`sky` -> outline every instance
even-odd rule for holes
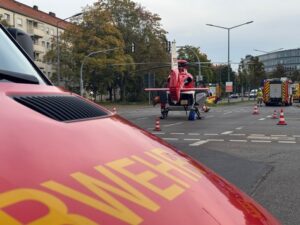
[[[233,68],[237,68],[236,64],[248,54],[255,55],[263,54],[262,52],[254,51],[254,49],[270,52],[281,48],[286,49],[300,48],[300,0],[288,0],[284,1],[280,0],[218,0],[132,0],[144,6],[148,10],[159,15],[162,19],[162,26],[168,33],[167,37],[171,41],[175,40],[177,45],[191,45],[196,47],[200,47],[201,52],[205,53],[213,63],[226,63],[228,56],[228,34],[227,30],[208,26],[205,24],[212,24],[225,27],[232,27],[250,21],[254,21],[253,23],[239,27],[230,30],[230,60],[233,65]],[[86,6],[92,4],[97,0],[16,0],[30,6],[37,5],[40,10],[47,12],[51,11],[61,18],[66,18],[79,12]]]

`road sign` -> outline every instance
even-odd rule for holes
[[[233,91],[233,82],[226,82],[226,93],[229,93]]]

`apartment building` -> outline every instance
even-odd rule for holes
[[[10,26],[20,29],[30,34],[32,38],[34,45],[34,58],[37,65],[44,73],[47,77],[51,78],[56,71],[57,62],[45,62],[44,55],[51,49],[53,41],[56,41],[57,35],[60,35],[67,27],[70,23],[56,17],[55,13],[51,12],[47,13],[39,10],[37,5],[35,5],[32,7],[13,0],[0,0],[0,13],[1,19],[6,21]]]

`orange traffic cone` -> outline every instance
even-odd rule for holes
[[[254,110],[252,114],[255,115],[259,114],[258,108],[256,103],[256,105],[254,106]]]
[[[272,117],[272,119],[277,119],[278,117],[277,118],[277,113],[275,109]]]
[[[279,121],[277,124],[278,125],[287,125],[287,123],[285,121],[283,110],[284,109],[281,109]]]
[[[155,125],[155,127],[154,131],[161,131],[160,124],[160,119],[161,118],[157,117]]]
[[[113,107],[113,113],[116,114],[117,112],[116,107]]]

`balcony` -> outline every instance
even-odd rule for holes
[[[32,35],[36,37],[37,38],[41,38],[45,36],[45,32],[42,30],[38,29],[34,27],[33,28],[31,27],[27,29],[27,32]]]
[[[34,44],[34,51],[38,53],[45,53],[46,51],[45,47],[44,47],[40,45]]]

